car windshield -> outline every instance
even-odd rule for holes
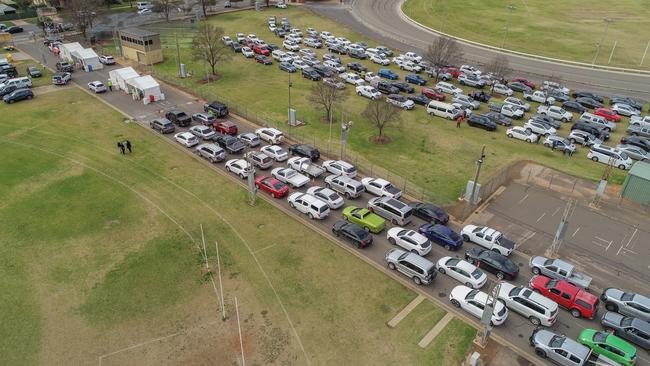
[[[473,271],[471,275],[472,275],[473,278],[478,279],[483,275],[483,272],[481,270],[477,269]]]
[[[627,160],[628,158],[628,154],[625,152],[620,151],[622,152],[619,153],[622,160]]]
[[[518,295],[522,289],[521,287],[513,287],[513,288],[509,293],[508,295],[511,297]]]
[[[474,289],[467,294],[466,299],[466,300],[470,300],[475,298],[475,297],[479,292],[479,290]]]
[[[328,198],[328,199],[333,201],[338,199],[338,195],[336,193],[332,193],[326,197]]]
[[[554,335],[549,343],[549,347],[554,348],[560,348],[564,342],[565,341],[565,337],[563,336],[555,335],[555,337]]]
[[[608,333],[599,332],[595,332],[593,336],[593,341],[597,343],[604,343],[606,340],[608,336]]]
[[[634,318],[628,317],[623,317],[621,320],[621,326],[626,327],[628,327],[632,325],[633,319]]]
[[[634,297],[635,294],[633,293],[623,293],[622,297],[621,295],[621,300],[624,301],[631,301]]]

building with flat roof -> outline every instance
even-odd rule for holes
[[[162,62],[163,61],[163,57],[160,39],[160,34],[138,28],[127,28],[119,31],[119,36],[121,47],[121,53],[123,57],[133,60],[144,65],[149,65]]]

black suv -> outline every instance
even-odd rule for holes
[[[631,136],[627,135],[629,136],[625,136],[621,139],[621,143],[624,144],[636,146],[646,151],[646,152],[650,152],[650,140],[642,137],[636,136]]]
[[[213,102],[204,105],[204,111],[212,114],[217,118],[224,118],[229,115],[229,111],[227,105],[223,103],[217,101],[213,101]]]
[[[296,155],[310,158],[313,161],[318,161],[320,157],[320,153],[318,149],[310,145],[304,144],[295,144],[288,148],[290,155]]]
[[[180,127],[184,127],[192,125],[191,124],[191,118],[185,112],[178,110],[171,110],[171,111],[166,112],[165,117],[172,122]]]
[[[4,102],[10,104],[19,101],[27,99],[27,100],[32,99],[34,95],[32,91],[30,89],[26,88],[21,88],[23,89],[17,89],[12,92],[11,93],[4,96],[3,99]]]
[[[321,79],[321,75],[313,68],[309,67],[302,69],[302,76],[313,81],[317,81]]]
[[[344,47],[340,45],[333,45],[328,48],[330,52],[343,55],[347,53]]]
[[[372,235],[361,227],[353,223],[351,223],[345,220],[340,220],[335,222],[332,228],[332,232],[338,237],[342,236],[346,239],[352,242],[357,248],[361,248],[366,247],[372,244],[373,239]]]
[[[57,71],[66,72],[74,72],[74,66],[65,61],[62,62],[58,62],[56,63],[56,67]]]
[[[596,126],[583,121],[578,121],[572,125],[570,130],[574,130],[576,129],[587,132],[599,138],[604,141],[609,140],[609,133],[602,128]]]
[[[0,89],[0,97],[2,97],[11,93],[17,89],[19,89],[14,85],[6,85],[4,88]]]
[[[571,96],[576,99],[584,97],[585,98],[590,98],[602,104],[604,100],[603,97],[595,93],[587,91],[576,91],[571,94]]]
[[[497,127],[496,123],[495,123],[489,118],[485,116],[472,114],[468,119],[467,122],[469,126],[474,127],[480,128],[484,129],[488,131],[495,131]]]
[[[376,89],[382,93],[387,94],[399,94],[399,89],[395,87],[391,84],[385,81],[379,81],[377,84]]]
[[[579,103],[574,101],[567,101],[562,103],[562,108],[568,111],[579,113],[583,113],[587,111],[587,108],[586,108]]]
[[[313,68],[315,71],[323,77],[332,77],[333,75],[333,71],[327,66],[320,64],[316,65],[314,65]]]
[[[176,130],[172,122],[165,118],[158,118],[160,119],[155,119],[150,122],[150,127],[154,130],[159,132],[162,134],[168,133],[172,133]]]
[[[220,135],[215,138],[215,142],[229,153],[232,154],[241,152],[245,149],[246,145],[234,136],[226,135]]]
[[[348,68],[351,70],[359,72],[364,72],[368,71],[367,67],[366,67],[362,64],[358,62],[352,62],[347,64],[347,68]]]
[[[391,85],[399,89],[399,90],[411,94],[409,93],[414,93],[415,91],[414,87],[409,84],[405,82],[392,82]]]

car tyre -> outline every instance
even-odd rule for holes
[[[463,233],[462,238],[464,242],[469,242],[470,240],[469,236],[465,234],[464,235]]]
[[[367,232],[370,232],[370,228],[366,226],[365,225],[363,229]]]
[[[540,270],[538,267],[533,267],[531,270],[533,274],[538,275],[539,275],[541,271]]]
[[[599,160],[600,159],[596,156],[593,156],[592,159],[594,162],[598,162]]]
[[[422,283],[421,279],[419,277],[415,276],[413,278],[413,282],[417,285],[421,285]]]
[[[539,319],[533,316],[532,315],[529,319],[532,324],[536,327],[540,326],[541,322]]]
[[[288,203],[290,204],[290,207],[295,208],[295,206],[293,202]],[[344,218],[345,220],[345,217]]]
[[[607,303],[606,303],[605,307],[608,311],[617,312],[618,310],[618,306],[615,304],[609,302]]]
[[[452,306],[453,304],[455,307],[460,308],[461,305],[460,305],[459,301],[455,299],[451,299]]]
[[[579,310],[577,309],[572,309],[570,312],[572,316],[576,318],[580,318],[581,316],[581,314]]]
[[[496,277],[498,278],[496,279],[503,280],[505,276],[502,272],[497,272]]]
[[[621,164],[620,166],[619,164],[619,169],[624,170],[626,170],[626,167],[625,166]]]
[[[468,282],[464,284],[466,285],[464,286],[466,286],[472,289],[475,289],[475,286]]]
[[[312,221],[314,218],[313,214],[311,213],[309,213],[308,216]]]
[[[440,267],[439,266],[438,270],[441,274],[445,274],[446,272],[446,270],[444,268]]]
[[[545,351],[541,349],[537,348],[535,350],[535,354],[541,358],[547,358],[547,355]]]
[[[448,244],[447,244],[444,246],[446,250],[451,251],[452,249],[450,245]]]
[[[389,237],[389,240],[390,244],[395,245],[396,245],[396,243],[395,239],[391,237],[390,239]]]
[[[231,170],[229,166],[226,166],[226,170],[229,172],[231,172]]]
[[[396,270],[396,267],[394,263],[388,263],[388,268],[392,270]]]
[[[507,137],[512,138],[514,138],[513,134],[507,134]]]

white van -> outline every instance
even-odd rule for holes
[[[431,115],[453,120],[457,119],[462,114],[461,110],[452,104],[446,103],[440,101],[432,100],[427,107],[427,112]]]
[[[151,9],[153,8],[153,5],[150,3],[146,1],[140,1],[138,2],[137,3],[137,8],[138,10]]]
[[[610,159],[613,159],[612,166],[617,167],[622,170],[628,170],[632,167],[633,161],[628,154],[618,149],[614,148],[604,145],[593,145],[587,156],[587,158],[599,163],[609,164]]]
[[[31,88],[32,86],[32,82],[30,78],[26,76],[6,80],[3,84],[0,84],[0,89],[4,89],[7,86],[16,86],[16,88]]]
[[[310,219],[325,219],[329,215],[330,211],[329,205],[322,200],[312,195],[307,193],[296,192],[289,195],[288,199],[287,199],[291,207],[296,209],[301,212],[308,215]]]

